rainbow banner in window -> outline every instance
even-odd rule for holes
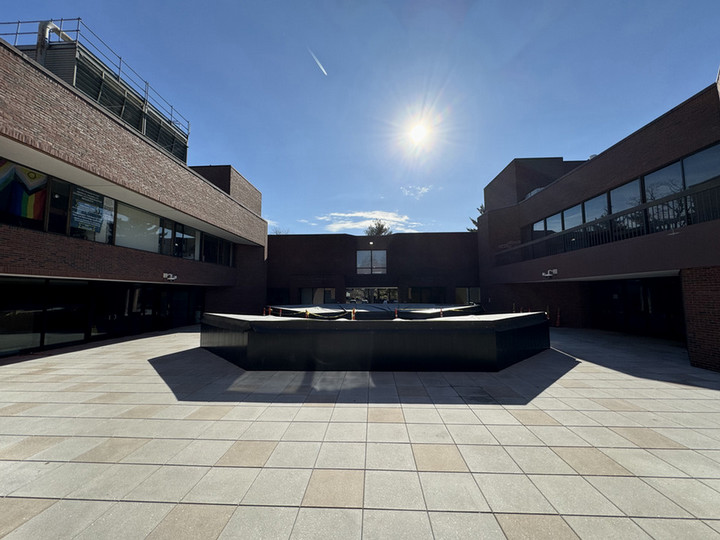
[[[41,221],[44,217],[44,213],[47,196],[47,175],[0,158],[0,211],[24,218]]]

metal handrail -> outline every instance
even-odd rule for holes
[[[495,253],[496,265],[505,265],[595,246],[663,231],[674,231],[688,225],[720,219],[720,183],[717,179],[703,185],[692,187],[681,192],[639,205],[625,211],[607,216],[593,221],[503,250]]]
[[[189,138],[190,122],[181,114],[145,80],[116,53],[93,31],[78,18],[64,19],[50,19],[61,31],[70,36],[98,59],[117,79],[122,81],[140,96],[158,112],[168,120],[170,124]],[[36,43],[38,31],[37,26],[46,21],[38,20],[28,21],[0,22],[0,37],[16,46],[21,45],[32,45]],[[58,35],[50,33],[49,42],[58,42],[62,40]],[[29,24],[36,27],[32,31],[24,30]],[[74,27],[67,28],[68,23],[75,23]],[[7,31],[11,26],[15,26],[15,30]],[[32,35],[32,40],[26,37]]]

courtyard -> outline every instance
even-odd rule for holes
[[[366,538],[554,538],[720,538],[720,373],[690,367],[685,349],[678,343],[593,330],[551,329],[552,348],[500,372],[247,372],[200,348],[199,328],[191,328],[99,343],[4,360],[0,366],[0,535],[9,538]]]

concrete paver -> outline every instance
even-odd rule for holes
[[[11,538],[338,538],[720,538],[720,374],[689,367],[685,350],[674,343],[598,331],[551,329],[553,348],[498,373],[392,372],[246,372],[199,348],[199,332],[193,328],[67,349],[0,366],[0,536]]]

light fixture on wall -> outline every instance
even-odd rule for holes
[[[163,279],[164,279],[171,282],[177,280],[177,275],[170,273],[163,273]]]

